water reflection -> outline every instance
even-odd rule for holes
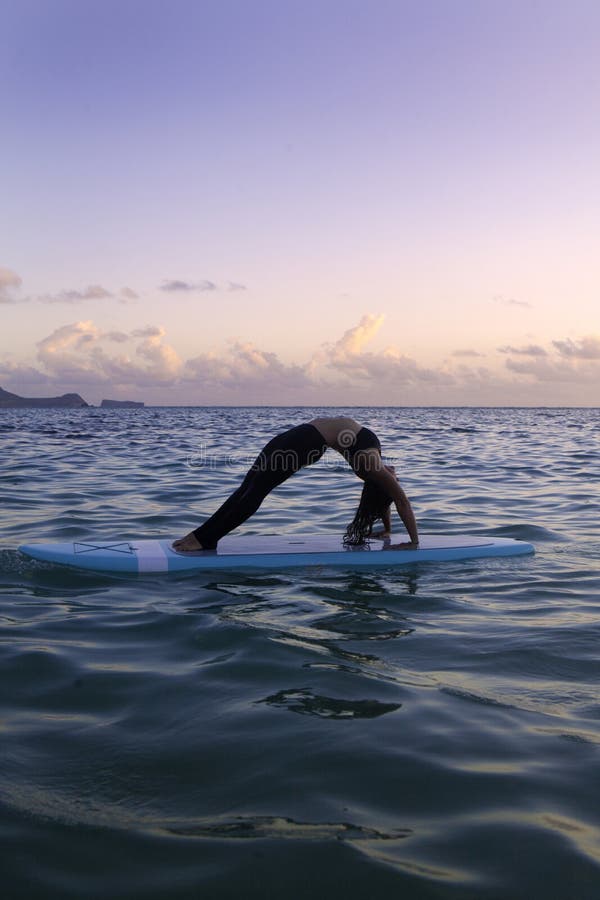
[[[332,719],[355,719],[359,718],[368,719],[376,718],[399,709],[402,704],[392,703],[385,703],[374,699],[356,700],[341,699],[322,696],[314,693],[307,689],[292,689],[278,692],[258,702],[281,708],[304,715],[309,715]]]

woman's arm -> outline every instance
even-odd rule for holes
[[[389,538],[392,529],[390,512],[388,508],[381,518],[382,518],[383,528],[376,530],[371,529],[368,536],[378,539]]]
[[[390,534],[392,529],[390,508],[389,507],[383,515],[382,518],[384,533]]]
[[[417,523],[409,500],[393,473],[381,463],[381,458],[379,458],[379,465],[374,464],[376,460],[372,460],[372,464],[368,466],[368,479],[374,482],[389,494],[393,501],[410,538],[410,544],[393,545],[392,548],[417,546],[419,542]],[[391,532],[391,521],[389,521],[389,529]],[[383,526],[387,528],[385,521]]]
[[[409,499],[398,484],[398,498],[394,497],[395,503],[397,510],[410,538],[410,545],[415,546],[419,544],[418,530],[416,521]],[[399,546],[408,546],[409,545],[394,545],[389,549],[395,549]]]

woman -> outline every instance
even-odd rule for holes
[[[347,417],[321,417],[293,428],[273,438],[263,449],[246,475],[241,485],[207,521],[184,537],[175,541],[172,547],[179,552],[215,550],[218,540],[248,519],[272,490],[304,466],[317,462],[329,447],[343,455],[357,476],[365,482],[356,516],[345,532],[344,544],[361,545],[371,533],[374,520],[383,519],[384,530],[376,536],[388,538],[391,531],[390,504],[394,503],[410,538],[409,542],[393,545],[393,549],[408,549],[418,547],[418,530],[410,503],[396,478],[394,468],[383,464],[379,439],[373,432]]]

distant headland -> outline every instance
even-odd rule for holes
[[[7,408],[85,408],[92,407],[77,393],[68,393],[57,397],[37,398],[23,397],[0,388],[0,409]],[[104,408],[141,408],[145,406],[144,402],[138,401],[103,399],[100,405]]]
[[[77,408],[88,407],[89,405],[78,393],[68,393],[58,397],[42,398],[26,398],[6,391],[0,388],[0,408],[44,407],[56,407]]]

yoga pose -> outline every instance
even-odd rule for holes
[[[344,536],[344,544],[359,545],[373,535],[372,526],[376,520],[382,519],[384,529],[375,536],[387,538],[391,532],[390,506],[393,501],[411,541],[387,546],[391,549],[409,549],[418,546],[418,530],[410,502],[396,479],[394,467],[383,465],[380,441],[373,432],[347,417],[322,417],[292,428],[269,441],[250,468],[241,485],[207,521],[184,537],[173,542],[173,548],[180,552],[215,549],[219,540],[254,514],[269,493],[302,467],[317,462],[329,447],[343,455],[357,476],[365,482],[357,511]]]

